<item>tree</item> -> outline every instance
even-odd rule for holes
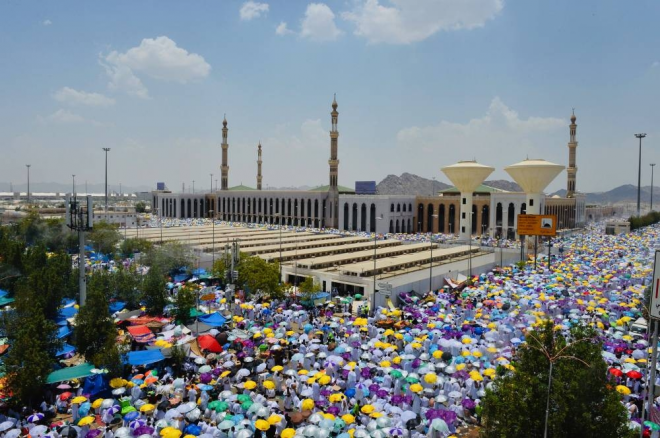
[[[94,249],[103,254],[112,254],[115,252],[117,245],[121,239],[121,235],[114,224],[110,224],[104,221],[102,221],[93,223],[92,231],[89,232],[87,236],[90,241],[93,245]]]
[[[127,307],[130,309],[138,308],[141,297],[139,289],[141,277],[132,266],[127,268],[121,266],[118,270],[111,274],[112,292],[114,292],[113,296],[118,300],[125,302]]]
[[[242,253],[238,268],[239,274],[237,285],[248,289],[253,293],[261,292],[272,298],[283,298],[283,290],[280,284],[279,267],[278,263],[270,263],[256,256],[244,257]]]
[[[143,278],[142,285],[142,294],[146,309],[147,314],[152,315],[162,315],[164,307],[168,304],[166,290],[166,284],[165,279],[161,272],[160,272],[152,266]]]
[[[320,285],[315,281],[314,277],[306,277],[304,281],[300,283],[298,287],[299,297],[300,302],[304,303],[308,303],[313,302],[314,297],[320,290]]]
[[[544,433],[546,408],[548,400],[550,366],[552,362],[552,377],[550,386],[549,405],[548,435],[554,438],[570,437],[601,438],[630,437],[626,410],[620,400],[620,396],[608,379],[607,366],[602,357],[602,346],[592,330],[580,327],[573,329],[568,339],[554,330],[553,322],[547,322],[538,330],[527,334],[525,343],[518,351],[514,364],[515,370],[496,380],[492,390],[488,390],[483,401],[483,437],[530,438],[543,437]]]
[[[129,238],[124,240],[120,243],[119,248],[120,253],[123,257],[127,258],[131,256],[136,253],[143,253],[149,251],[153,246],[151,242],[145,239],[137,238]]]
[[[168,274],[177,269],[188,266],[191,260],[190,250],[179,242],[167,242],[159,246],[154,246],[150,249],[146,251],[144,258],[142,259],[144,264],[164,275]]]
[[[135,204],[135,208],[137,213],[145,213],[146,211],[146,203],[142,201],[140,201]]]
[[[176,310],[174,315],[177,322],[186,325],[191,319],[190,310],[195,307],[197,298],[198,288],[194,284],[187,283],[179,289],[175,301]]]
[[[108,303],[114,275],[106,272],[98,272],[90,277],[87,289],[87,300],[85,306],[81,307],[75,318],[76,326],[74,344],[80,354],[99,368],[106,368],[114,375],[120,375],[123,367],[119,349],[116,341],[118,333],[113,320],[110,315]]]

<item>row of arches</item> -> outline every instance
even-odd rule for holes
[[[401,203],[397,203],[396,206],[396,212],[412,212],[412,204]],[[395,204],[391,202],[390,211],[391,212],[395,212]]]
[[[509,203],[505,211],[505,207],[502,202],[498,202],[496,206],[495,215],[495,237],[505,237],[509,239],[516,239],[517,218],[516,205],[512,202]],[[526,214],[526,203],[522,203],[517,214]]]
[[[417,230],[420,232],[436,232],[441,233],[456,234],[460,232],[458,229],[460,208],[452,203],[448,204],[442,203],[438,205],[431,203],[425,204],[419,202],[417,214]],[[490,219],[490,207],[486,204],[481,206],[475,205],[472,206],[472,214],[474,219],[472,222],[472,234],[484,234],[488,232]]]
[[[326,200],[297,198],[286,198],[226,197],[216,199],[219,206],[216,217],[222,220],[255,223],[262,223],[281,224],[295,226],[302,226],[325,227],[326,209],[329,208],[332,215],[332,202],[328,207]]]
[[[351,203],[345,202],[343,206],[343,230],[350,231],[361,231],[376,232],[376,206],[372,202],[368,208],[366,202],[360,205],[357,203]],[[367,210],[369,210],[369,214],[367,214]]]

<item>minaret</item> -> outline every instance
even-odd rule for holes
[[[336,94],[333,99],[331,117],[331,129],[330,133],[331,145],[331,152],[329,162],[329,202],[330,204],[326,213],[327,220],[325,225],[327,227],[338,228],[338,167],[339,163],[338,156],[338,140],[339,134],[337,126],[338,122],[338,114],[337,109],[338,105],[336,101]]]
[[[573,198],[576,190],[576,175],[577,171],[576,160],[576,151],[578,144],[576,137],[576,118],[574,111],[571,117],[570,132],[570,138],[568,143],[569,153],[569,161],[567,171],[567,189],[566,198]]]
[[[221,190],[228,190],[228,173],[229,169],[228,162],[228,148],[229,146],[227,140],[228,132],[226,116],[225,116],[223,121],[222,136],[222,145],[221,143],[222,150],[222,155],[221,178]]]
[[[257,190],[262,190],[262,147],[259,141],[258,148],[258,158],[257,162],[258,166],[257,181]]]

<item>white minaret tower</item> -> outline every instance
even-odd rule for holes
[[[338,138],[339,134],[337,124],[338,126],[338,114],[337,109],[338,105],[336,101],[336,94],[333,99],[331,117],[331,129],[330,133],[331,143],[331,152],[329,162],[329,188],[328,192],[329,196],[329,205],[326,212],[326,227],[338,228],[338,167],[339,163],[338,156]]]
[[[569,151],[569,162],[567,170],[567,189],[566,198],[573,198],[576,190],[576,175],[577,171],[576,160],[576,151],[578,144],[576,137],[576,118],[574,111],[571,117],[570,134],[568,145]]]
[[[258,158],[257,162],[258,166],[257,179],[257,190],[262,190],[262,147],[260,142],[259,141],[258,148]]]
[[[228,173],[229,169],[228,162],[228,144],[227,140],[228,136],[228,132],[226,115],[223,120],[222,137],[222,145],[221,143],[222,151],[222,155],[221,178],[221,190],[228,190]]]

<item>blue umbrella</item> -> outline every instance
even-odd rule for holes
[[[131,411],[133,412],[130,412],[124,416],[124,420],[129,421],[130,421],[134,420],[140,416],[139,412],[135,411]]]
[[[354,394],[356,393],[355,388],[350,388],[345,391],[345,395],[349,398],[351,398],[356,395]]]
[[[193,424],[189,424],[184,430],[185,433],[188,434],[197,436],[200,435],[201,431],[201,427],[198,426]]]

